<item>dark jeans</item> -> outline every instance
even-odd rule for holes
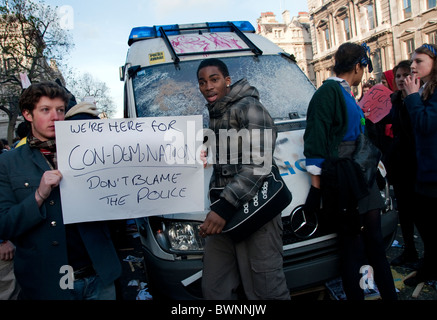
[[[416,251],[414,237],[415,217],[418,203],[413,181],[408,181],[405,183],[401,183],[393,184],[393,187],[396,199],[400,225],[403,238],[404,242],[404,248],[405,252],[414,254]]]
[[[424,257],[423,266],[418,272],[423,272],[423,276],[428,280],[437,280],[437,239],[435,236],[435,231],[437,224],[437,198],[420,195],[417,196],[418,202],[417,210],[415,210],[415,223],[424,244]]]
[[[348,300],[364,300],[364,292],[362,286],[362,279],[364,275],[359,272],[364,265],[369,265],[373,268],[374,274],[374,279],[383,300],[397,300],[397,296],[391,271],[389,264],[387,260],[381,230],[381,219],[379,210],[372,210],[368,212],[360,215],[361,225],[365,228],[359,233],[349,233],[343,232],[339,233],[341,262],[341,272],[344,290]]]
[[[74,287],[73,294],[75,300],[115,300],[116,296],[115,287],[114,283],[108,284],[110,285],[105,285],[101,279],[96,275],[95,275],[81,279],[74,280]]]

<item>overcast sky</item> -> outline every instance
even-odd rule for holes
[[[116,117],[122,117],[123,86],[119,79],[119,67],[124,64],[128,47],[127,42],[132,27],[168,24],[198,23],[202,22],[248,20],[256,27],[256,19],[260,17],[261,12],[273,12],[277,16],[277,21],[282,22],[282,14],[283,10],[289,10],[291,16],[297,16],[298,12],[307,10],[307,0],[221,0],[217,1],[199,0],[76,0],[69,1],[56,0],[44,0],[48,5],[61,7],[64,17],[71,16],[73,20],[68,22],[75,46],[66,61],[76,71],[82,74],[89,71],[97,80],[106,82],[111,91],[111,95],[117,107]]]

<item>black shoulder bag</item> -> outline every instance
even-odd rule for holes
[[[372,185],[375,180],[378,168],[378,164],[382,157],[382,153],[372,142],[365,134],[361,133],[356,141],[356,148],[353,153],[352,158],[359,166],[366,182],[369,187]]]
[[[249,236],[280,213],[291,203],[292,195],[282,178],[276,165],[272,165],[271,173],[265,179],[261,187],[253,198],[238,209],[232,217],[227,222],[222,232],[228,234],[236,242],[243,240]],[[210,198],[212,203],[218,200],[223,188],[210,188]]]

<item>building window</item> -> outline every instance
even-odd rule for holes
[[[331,48],[330,41],[330,35],[329,28],[327,28],[324,30],[325,38],[325,46],[326,50],[330,49]]]
[[[282,37],[282,33],[281,30],[274,30],[275,39],[276,38],[281,38]]]
[[[406,19],[410,18],[412,14],[411,7],[411,0],[403,0],[403,9],[404,19]]]
[[[345,36],[345,40],[350,40],[351,38],[350,26],[349,19],[347,16],[343,21],[344,25]]]
[[[427,8],[430,9],[436,7],[436,0],[427,0]]]
[[[367,11],[367,15],[368,23],[369,30],[371,30],[375,28],[376,26],[375,22],[376,20],[376,13],[374,9],[373,4],[368,4],[366,7]]]
[[[411,59],[413,54],[415,50],[415,44],[414,39],[410,39],[405,41],[406,47],[406,52],[409,60],[410,59]]]
[[[428,33],[428,43],[435,44],[437,44],[437,31],[432,31],[434,32]]]

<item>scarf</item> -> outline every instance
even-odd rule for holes
[[[42,141],[36,138],[31,134],[28,135],[27,141],[30,147],[30,148],[39,149],[40,151],[45,157],[51,166],[52,168],[57,169],[56,143],[56,140],[52,140]]]

